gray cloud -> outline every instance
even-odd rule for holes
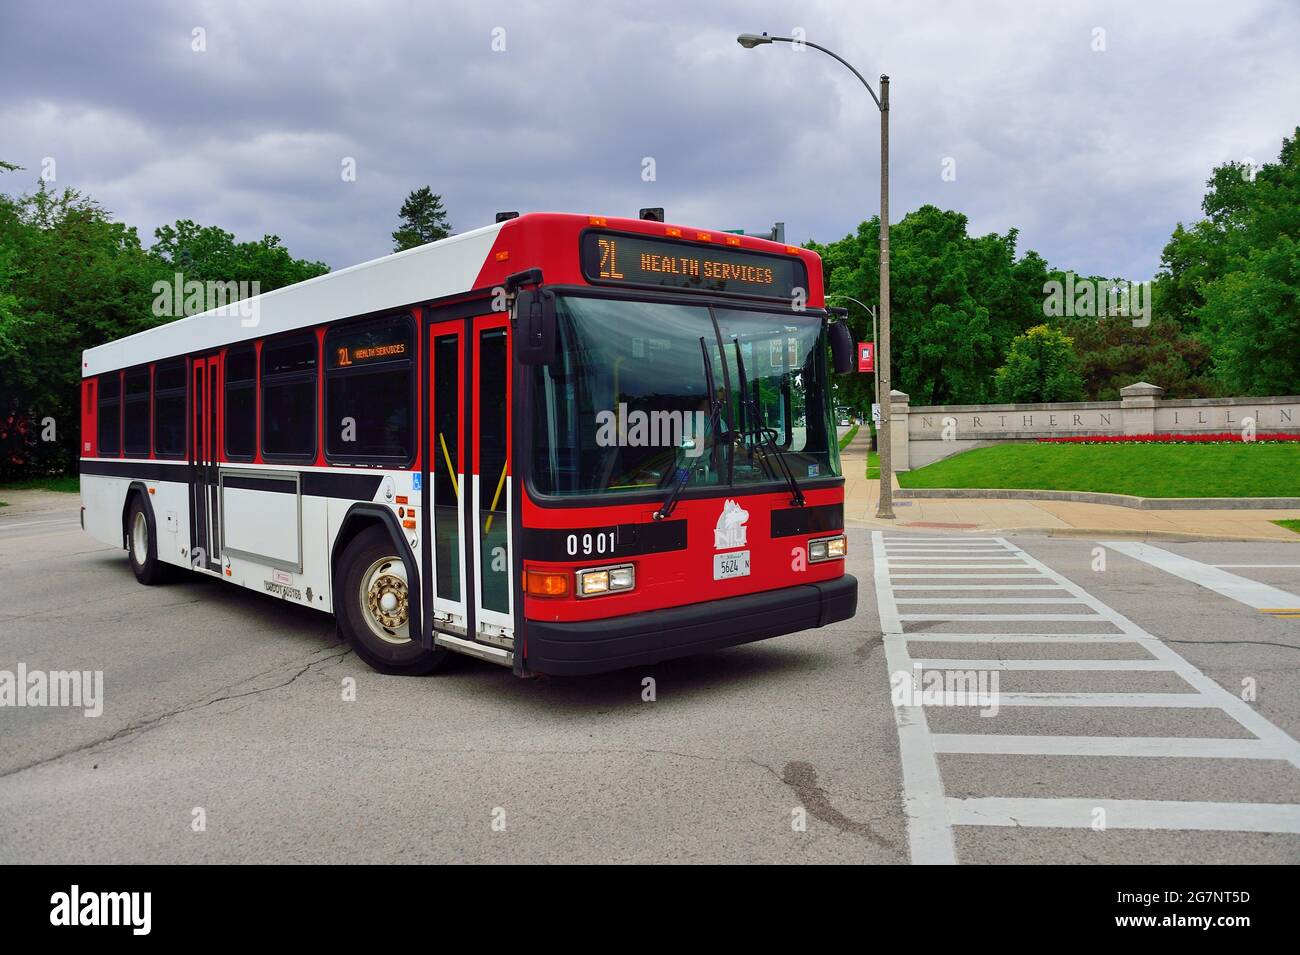
[[[966,212],[976,233],[1020,228],[1022,248],[1035,248],[1053,264],[1091,273],[1147,278],[1175,222],[1194,218],[1211,168],[1229,159],[1269,160],[1298,121],[1300,11],[1284,2],[1192,3],[814,3],[796,12],[778,3],[361,4],[331,1],[310,3],[26,4],[0,13],[0,156],[29,169],[0,181],[9,193],[28,186],[46,155],[58,160],[58,184],[80,187],[148,236],[157,225],[184,217],[222,226],[245,238],[277,233],[294,252],[340,267],[388,252],[400,200],[425,182],[443,194],[459,230],[490,222],[494,211],[542,209],[634,215],[639,206],[663,205],[675,221],[712,228],[759,228],[784,219],[791,240],[839,238],[877,211],[879,114],[851,75],[822,54],[781,45],[745,52],[733,41],[736,32],[805,30],[808,38],[836,49],[872,79],[886,71],[893,79],[891,202],[895,220],[925,202]],[[356,158],[357,182],[341,180],[342,158]],[[206,29],[207,52],[190,49],[194,28]],[[656,160],[657,181],[641,181],[645,156]],[[504,28],[506,51],[492,51],[493,29]],[[956,161],[956,181],[940,178],[945,158]],[[1105,52],[1092,51],[1095,28],[1105,29]]]

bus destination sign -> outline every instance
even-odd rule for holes
[[[784,299],[793,298],[796,289],[806,289],[806,269],[798,257],[717,248],[665,239],[588,231],[583,237],[582,260],[584,274],[589,281],[605,284],[668,287]]]

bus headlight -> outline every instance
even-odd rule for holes
[[[847,545],[845,536],[840,535],[832,537],[810,540],[808,546],[808,556],[809,562],[820,562],[844,558],[847,552]]]
[[[632,590],[635,585],[635,571],[632,564],[612,566],[580,570],[576,572],[577,582],[576,592],[579,597],[587,597]]]

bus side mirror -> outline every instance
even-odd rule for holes
[[[834,371],[837,374],[845,374],[856,370],[855,347],[852,335],[847,323],[843,321],[838,321],[829,325],[828,332],[831,347]]]
[[[519,290],[515,304],[516,324],[517,360],[524,365],[550,365],[556,360],[556,309],[554,291],[544,290]]]

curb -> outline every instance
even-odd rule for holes
[[[985,527],[966,531],[951,530],[951,534],[1019,534],[1026,533],[1049,537],[1072,538],[1141,540],[1175,542],[1240,542],[1286,544],[1300,544],[1300,534],[1293,540],[1265,536],[1201,534],[1158,530],[1127,530],[1112,528],[1038,527],[1029,526],[1000,528]],[[873,530],[888,530],[892,526],[875,521],[869,521],[847,518],[846,525]],[[936,529],[928,528],[905,528],[912,531],[930,531]]]
[[[895,488],[894,497],[902,499],[1010,499],[1102,504],[1145,510],[1279,510],[1300,509],[1300,497],[1244,498],[1151,498],[1107,493],[1026,489],[918,488]]]

